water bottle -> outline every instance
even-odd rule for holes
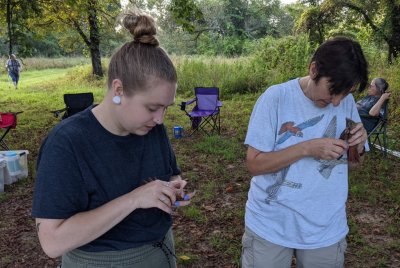
[[[183,137],[183,127],[179,126],[174,126],[173,130],[174,136],[177,139],[179,139]]]

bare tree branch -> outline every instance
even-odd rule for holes
[[[91,42],[82,29],[79,24],[76,20],[70,19],[70,21],[74,27],[77,31],[78,33],[82,38],[87,46],[90,47],[91,43]]]

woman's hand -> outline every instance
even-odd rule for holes
[[[137,188],[131,192],[135,201],[137,208],[150,208],[155,207],[160,209],[168,213],[172,213],[172,205],[175,203],[177,194],[179,193],[180,189],[176,187],[173,182],[169,182],[158,180],[153,180]]]
[[[330,138],[318,138],[303,142],[309,152],[307,154],[317,159],[327,160],[331,160],[336,159],[342,155],[346,152],[349,146],[346,142],[340,139]]]
[[[385,101],[389,99],[391,94],[390,92],[386,92],[382,94],[380,98],[381,99]]]
[[[171,181],[169,182],[158,180],[154,180],[147,183],[140,187],[139,187],[132,191],[137,208],[150,208],[155,207],[160,209],[168,213],[172,213],[172,207],[181,206],[185,206],[190,204],[190,199],[195,195],[195,191],[186,195],[184,189],[188,181],[182,180],[181,175],[171,176]]]
[[[186,186],[187,182],[188,181],[183,180],[180,175],[176,175],[171,177],[171,185],[177,189],[176,201],[174,202],[174,206],[178,207],[181,206],[186,206],[190,204],[190,202],[191,198],[195,195],[196,191],[190,192],[192,193],[185,194],[184,187]]]
[[[365,129],[362,123],[360,122],[361,123],[357,123],[350,131],[350,137],[348,140],[349,146],[357,146],[357,149],[359,153],[362,153],[364,149],[364,146],[368,137],[367,131]]]

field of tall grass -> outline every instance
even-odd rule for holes
[[[19,58],[20,62],[21,60],[23,70],[28,71],[36,70],[40,70],[56,68],[67,68],[80,65],[85,65],[90,63],[90,59],[83,57],[69,57],[51,58],[37,57],[35,58]],[[0,61],[4,66],[8,58],[0,57]],[[6,72],[5,68],[0,68],[0,74],[5,74]]]

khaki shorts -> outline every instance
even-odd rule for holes
[[[295,249],[283,247],[272,243],[260,237],[248,228],[246,227],[245,232],[242,238],[241,268],[291,268],[292,256],[296,256],[296,268],[344,268],[344,254],[347,247],[346,239],[344,238],[337,243],[330,246],[316,249]]]
[[[93,252],[88,252],[76,249],[69,252],[62,256],[62,261],[61,268],[96,268],[100,267],[115,268],[141,268],[145,267],[158,268],[176,268],[175,251],[172,231],[169,230],[161,247],[155,247],[152,245],[147,245],[136,248],[119,251]]]

